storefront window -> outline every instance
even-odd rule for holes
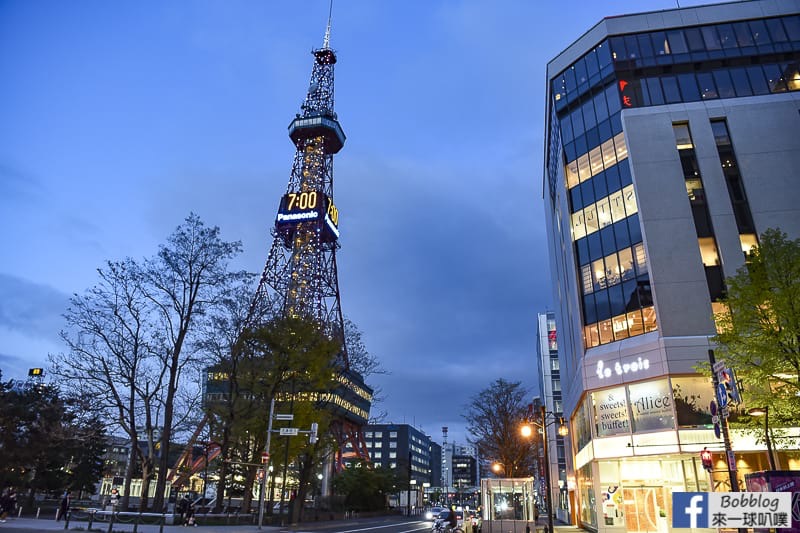
[[[713,386],[710,378],[702,377],[683,377],[672,379],[672,389],[678,423],[679,427],[698,427],[712,424],[710,409],[710,403],[714,398]]]
[[[603,518],[603,525],[608,526],[625,526],[623,492],[620,481],[619,464],[616,460],[611,462],[599,462],[599,468],[601,492],[601,503],[600,505]]]
[[[576,419],[574,419],[574,428],[575,434],[576,450],[579,451],[591,441],[590,415],[589,413],[591,397],[587,396],[581,406],[578,410]]]
[[[658,380],[629,386],[630,401],[634,432],[668,429],[674,428],[674,420],[672,403],[672,393],[667,380]]]
[[[580,494],[580,513],[581,521],[586,525],[593,526],[596,530],[597,526],[596,498],[593,483],[591,462],[577,471],[577,481]]]
[[[624,387],[619,387],[593,393],[593,401],[595,409],[595,428],[599,437],[604,437],[621,434],[630,432],[630,426],[627,401]]]

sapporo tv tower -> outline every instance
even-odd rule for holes
[[[337,388],[329,393],[320,394],[319,401],[336,414],[336,420],[331,427],[339,445],[335,466],[342,468],[347,442],[355,456],[368,460],[368,454],[360,429],[367,422],[373,391],[364,383],[363,378],[349,367],[337,275],[336,252],[339,248],[339,212],[334,203],[333,172],[333,157],[344,146],[345,136],[334,110],[334,66],[338,59],[330,45],[330,14],[322,48],[313,50],[314,62],[308,90],[301,109],[289,126],[289,136],[296,149],[287,190],[280,201],[272,233],[274,240],[256,294],[256,301],[266,298],[272,307],[285,316],[309,318],[323,325],[324,333],[340,341],[342,348],[337,364]]]

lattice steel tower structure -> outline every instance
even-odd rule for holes
[[[296,148],[291,174],[286,193],[281,199],[272,234],[274,239],[261,279],[256,298],[268,298],[271,305],[286,316],[309,318],[324,324],[331,335],[342,336],[343,326],[336,263],[336,251],[339,247],[338,212],[333,201],[333,157],[343,146],[345,137],[334,110],[334,68],[336,56],[329,46],[329,25],[323,47],[313,51],[314,63],[309,88],[301,109],[289,126],[289,135]],[[346,350],[341,355],[346,366]]]
[[[314,61],[309,86],[301,109],[289,126],[289,135],[296,149],[287,190],[281,199],[272,234],[274,238],[253,304],[254,308],[265,299],[273,310],[282,315],[313,320],[322,325],[324,334],[341,341],[342,350],[337,361],[339,388],[328,396],[327,404],[341,415],[332,429],[343,450],[347,442],[358,457],[369,458],[359,430],[367,421],[372,392],[360,375],[350,370],[345,340],[335,253],[339,248],[338,210],[334,203],[333,178],[333,157],[344,146],[345,136],[334,110],[334,67],[338,59],[330,46],[330,15],[322,48],[312,50]],[[337,462],[341,465],[341,452]]]

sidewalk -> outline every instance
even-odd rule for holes
[[[482,533],[526,533],[529,527],[530,533],[546,533],[547,525],[546,521],[540,519],[537,523],[520,520],[505,520],[483,521]],[[587,531],[576,526],[555,521],[553,525],[554,533],[588,533]]]
[[[180,531],[190,531],[194,529],[206,533],[213,533],[278,532],[286,528],[274,526],[264,526],[259,530],[257,525],[201,525],[196,528],[191,528],[175,525],[144,525],[140,524],[137,528],[137,533],[160,533],[163,527],[164,532],[176,533]],[[0,523],[0,533],[5,529],[21,529],[37,531],[87,531],[88,521],[71,521],[66,529],[64,520],[57,522],[53,519],[15,518],[10,518],[4,523]],[[113,526],[112,532],[134,532],[134,523],[116,522]],[[92,526],[92,531],[109,532],[109,522],[95,521]]]

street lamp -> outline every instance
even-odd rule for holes
[[[770,469],[774,471],[777,470],[770,437],[768,421],[769,411],[768,405],[764,407],[758,407],[749,409],[748,414],[752,416],[765,416],[765,422],[764,426],[765,432],[765,440],[767,448],[767,452]]]
[[[552,501],[552,491],[550,475],[550,465],[548,447],[547,427],[557,422],[559,423],[558,434],[565,437],[568,433],[568,429],[561,417],[557,418],[553,413],[546,412],[544,404],[540,408],[540,423],[530,419],[521,428],[522,436],[528,438],[534,433],[531,425],[538,427],[542,430],[542,439],[545,481],[545,489],[544,494],[547,514],[548,516],[548,533],[554,533]],[[548,422],[546,418],[548,414],[554,418]]]

